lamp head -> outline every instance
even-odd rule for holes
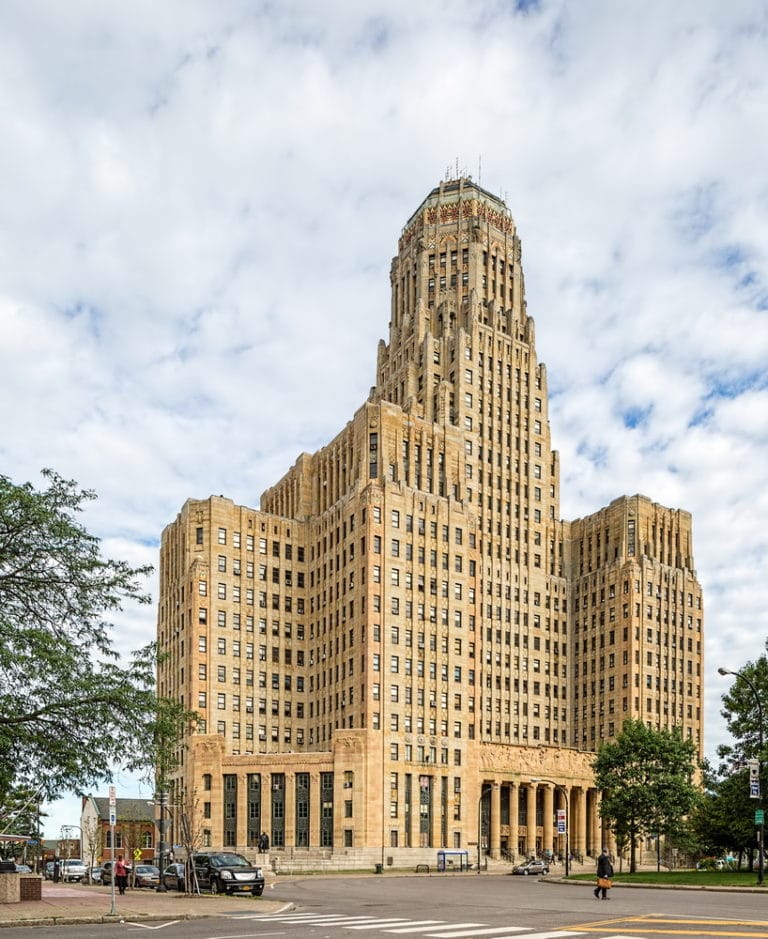
[[[717,670],[720,675],[723,676],[731,674],[733,674],[731,671],[721,666]]]

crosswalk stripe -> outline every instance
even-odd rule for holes
[[[565,937],[585,935],[583,932],[573,931],[556,930],[552,931],[531,933],[527,933],[523,936],[515,935],[497,937],[497,939],[565,939]]]
[[[288,918],[274,921],[287,925],[321,925],[326,924],[343,925],[349,921],[336,917],[331,917],[327,918],[312,918],[297,920]],[[351,922],[356,924],[362,922],[372,922],[375,920],[369,919],[362,920],[352,920]]]
[[[387,929],[386,932],[394,934],[416,932],[426,932],[438,926],[445,925],[445,921],[431,920],[424,920],[420,921],[413,921],[403,928]]]
[[[353,930],[380,929],[387,929],[391,926],[406,926],[410,921],[406,919],[391,919],[377,920],[370,923],[352,925],[346,928]]]
[[[379,922],[379,920],[372,916],[359,916],[355,917],[339,915],[318,918],[312,917],[299,920],[288,918],[281,918],[280,922],[288,924],[315,924],[319,925],[326,924],[355,924],[373,922]]]
[[[515,931],[523,932],[525,927],[504,926],[500,927],[489,927],[481,929],[464,929],[457,931],[460,928],[468,924],[457,924],[456,927],[452,926],[446,927],[446,931],[437,933],[429,933],[430,939],[461,939],[461,937],[470,937],[486,935],[490,936],[496,933]]]
[[[437,934],[432,931],[435,927],[426,927],[414,931],[418,932],[422,931],[425,932],[431,937],[441,936],[445,939],[460,939],[460,937],[470,937],[478,934],[476,927],[481,927],[485,925],[484,923],[465,922],[461,923],[446,924],[444,928],[449,931]]]
[[[491,939],[564,939],[586,935],[582,930],[557,930],[538,932],[527,932],[527,927],[509,925],[493,927],[480,923],[466,922],[450,923],[439,920],[411,920],[400,917],[381,918],[370,915],[348,915],[336,913],[288,912],[281,914],[265,914],[237,915],[230,918],[267,920],[271,922],[298,925],[334,926],[349,930],[376,930],[396,935],[421,934],[427,939],[475,939],[482,936]],[[638,937],[624,934],[614,934],[603,939],[638,939]]]

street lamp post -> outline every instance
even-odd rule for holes
[[[764,741],[764,735],[763,712],[759,694],[754,684],[743,672],[719,667],[718,672],[721,676],[730,675],[742,680],[751,690],[756,704],[758,716],[758,766],[759,806],[762,811],[764,804],[763,800],[761,775]],[[764,883],[764,818],[761,813],[758,825],[758,879],[757,884],[761,887]]]
[[[550,779],[535,777],[531,777],[531,782],[543,782],[551,785],[562,793],[565,813],[565,876],[568,877],[570,873],[569,852],[569,817],[568,794],[564,786]]]

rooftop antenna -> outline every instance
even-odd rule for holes
[[[478,156],[478,185],[482,185],[482,156],[480,153]]]
[[[456,179],[459,179],[459,163],[458,156],[457,156],[455,161],[456,171]]]

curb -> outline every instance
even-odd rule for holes
[[[768,884],[762,887],[736,886],[722,886],[683,884],[635,883],[619,882],[615,881],[610,889],[642,889],[693,891],[705,891],[731,893],[750,893],[763,894],[768,893]],[[540,883],[559,884],[576,887],[591,887],[593,890],[595,885],[593,881],[579,880],[573,880],[562,878],[553,878],[546,876],[538,877]]]
[[[19,927],[68,926],[87,924],[107,924],[136,923],[166,921],[186,921],[213,918],[226,914],[221,911],[201,912],[191,912],[187,911],[179,914],[168,913],[164,914],[157,913],[137,914],[101,914],[83,915],[53,914],[46,916],[17,919],[0,919],[0,929]],[[283,904],[277,909],[265,915],[277,914],[291,911],[295,909],[295,905],[292,901]]]

